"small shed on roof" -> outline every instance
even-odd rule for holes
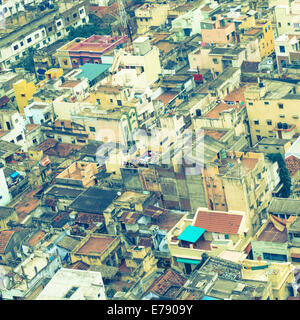
[[[178,237],[179,240],[187,241],[188,242],[195,243],[203,234],[206,230],[203,228],[192,226],[190,225],[185,228],[185,229]]]

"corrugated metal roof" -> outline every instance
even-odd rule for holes
[[[80,68],[82,71],[78,76],[79,79],[84,78],[88,78],[89,81],[92,81],[100,75],[108,70],[111,66],[111,64],[97,64],[87,63],[80,67]]]
[[[193,243],[195,243],[202,235],[206,230],[203,228],[201,228],[189,225],[178,237],[179,240],[187,241]]]

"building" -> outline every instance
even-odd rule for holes
[[[274,11],[276,22],[276,29],[278,36],[280,36],[286,33],[290,32],[294,32],[299,29],[300,18],[299,7],[299,1],[291,1],[293,2],[279,4],[275,6]]]
[[[275,39],[275,50],[277,62],[278,69],[279,73],[292,72],[289,68],[298,63],[300,59],[300,32],[295,32],[293,33],[286,33],[281,35]],[[298,73],[297,68],[294,72]]]
[[[1,32],[0,50],[1,54],[0,64],[2,69],[9,68],[13,63],[18,62],[25,55],[29,48],[37,50],[53,43],[61,39],[67,35],[71,27],[75,28],[88,23],[89,1],[78,1],[70,3],[63,3],[57,2],[48,7],[37,7],[32,3],[26,9],[19,3],[19,13],[9,14],[11,10],[7,10],[8,17],[6,21],[6,27]],[[16,7],[14,2],[11,9]]]
[[[53,277],[56,272],[60,269],[62,265],[60,257],[56,255],[51,255],[41,252],[37,251],[31,254],[15,267],[9,274],[5,275],[3,282],[4,282],[4,288],[1,288],[2,298],[4,300],[15,300],[19,299],[26,300],[32,298],[32,296],[37,295],[42,289],[42,287],[46,280]]]
[[[195,267],[201,262],[203,253],[208,253],[212,256],[217,256],[225,250],[242,251],[247,247],[250,239],[250,235],[246,226],[245,214],[238,212],[221,212],[209,210],[200,207],[193,218],[187,214],[171,229],[167,236],[168,245],[172,259],[172,266],[177,269],[185,273],[190,274]]]
[[[106,300],[105,290],[102,278],[101,273],[99,272],[61,268],[52,278],[45,287],[42,291],[34,300]]]
[[[109,63],[110,64],[113,62],[114,50],[122,47],[128,40],[127,36],[114,36],[114,37],[107,35],[93,35],[87,39],[81,38],[77,38],[71,41],[59,48],[53,56],[57,59],[59,64],[61,68],[66,69],[70,69],[77,68],[87,63],[96,64],[105,64]]]
[[[0,163],[0,202],[0,206],[3,207],[4,207],[9,204],[12,199],[8,186],[5,175],[4,174],[4,165],[2,161]]]
[[[45,124],[54,120],[54,116],[53,107],[50,103],[40,102],[32,102],[32,103],[26,106],[25,106],[24,110],[25,118],[26,118],[25,123],[26,125],[31,124],[35,124],[40,125]]]
[[[58,174],[55,179],[56,179],[56,183],[60,184],[69,185],[74,185],[80,187],[88,188],[93,186],[96,184],[95,180],[95,176],[98,172],[97,164],[95,163],[78,161],[76,162],[75,162],[65,170]]]
[[[210,20],[204,20],[200,22],[201,26],[201,33],[203,42],[209,44],[228,44],[236,42],[236,31],[235,24],[227,22],[221,15],[215,15],[210,18]]]
[[[280,222],[276,223],[277,220],[272,215],[262,226],[251,241],[252,252],[254,260],[264,260],[270,262],[275,261],[280,262],[284,262],[291,261],[289,254],[288,244],[287,240],[288,240],[286,225],[280,224]]]
[[[264,137],[284,139],[290,139],[299,131],[298,116],[295,108],[298,97],[297,91],[294,84],[277,81],[266,80],[259,84],[248,87],[245,92],[245,96],[251,136],[252,145],[254,145]]]
[[[114,236],[106,234],[88,234],[74,249],[70,255],[72,264],[79,260],[89,265],[95,265],[99,266],[103,265],[112,266],[118,266],[120,263],[126,249],[123,242],[120,236]]]
[[[137,34],[142,35],[150,31],[151,27],[159,27],[166,22],[168,14],[169,6],[169,4],[148,2],[146,3],[136,9],[135,10],[135,14],[137,25]]]
[[[29,100],[32,99],[34,94],[37,90],[36,85],[32,82],[28,82],[24,79],[22,79],[13,84],[14,92],[15,97],[19,112],[24,115],[24,108],[29,105]]]
[[[254,260],[245,260],[243,264],[242,274],[242,278],[246,280],[250,280],[268,282],[271,286],[272,296],[271,294],[272,300],[286,300],[290,296],[294,296],[294,290],[292,286],[295,282],[294,271],[294,267],[290,262],[285,263],[281,262],[281,263]]]

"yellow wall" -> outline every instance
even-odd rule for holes
[[[275,47],[274,42],[274,38],[271,21],[268,21],[262,24],[259,24],[256,26],[262,28],[264,37],[260,40],[259,44],[261,57],[262,58],[269,56],[272,52],[274,52]]]
[[[247,112],[248,114],[252,143],[253,145],[258,141],[257,136],[258,134],[262,137],[277,137],[276,131],[272,131],[277,125],[278,122],[290,124],[294,124],[296,126],[292,134],[293,135],[300,130],[300,122],[298,106],[300,101],[296,99],[278,99],[266,100],[270,103],[267,105],[263,104],[265,100],[258,100],[246,99]],[[272,125],[267,125],[267,120],[272,120]],[[278,107],[279,103],[283,104],[283,110]],[[259,120],[259,124],[254,124],[254,120]],[[253,103],[253,105],[249,106],[249,102]],[[284,115],[284,118],[281,118],[280,115]],[[261,130],[258,132],[255,130]]]
[[[22,80],[12,85],[14,86],[13,87],[19,112],[24,115],[24,107],[26,107],[29,103],[28,104],[29,99],[32,99],[33,95],[36,91],[36,87],[34,83],[32,82],[27,83],[27,81],[26,80]]]

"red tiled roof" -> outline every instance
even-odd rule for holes
[[[300,159],[292,155],[285,159],[286,166],[289,171],[290,175],[293,176],[299,171],[300,167]]]
[[[47,233],[41,230],[40,230],[34,234],[28,241],[29,246],[35,246],[46,234]]]
[[[168,271],[161,276],[150,286],[149,291],[155,292],[156,293],[162,296],[170,287],[170,286],[175,285],[183,286],[187,280],[185,278],[175,271],[171,269],[168,270]]]
[[[81,270],[87,270],[91,267],[85,263],[81,261],[78,261],[74,263],[67,267],[70,269]]]
[[[82,254],[87,255],[96,253],[99,254],[103,253],[112,243],[114,240],[115,242],[115,238],[110,238],[94,237],[90,237],[87,242],[84,243],[83,246],[80,247],[76,253],[77,254]]]
[[[237,234],[239,230],[242,220],[243,216],[238,214],[230,214],[225,212],[209,211],[202,211],[198,210],[194,226],[206,229],[206,231],[219,233],[226,234]]]
[[[4,230],[0,232],[0,254],[4,254],[5,252],[6,247],[12,236],[16,231],[14,230]]]
[[[119,221],[120,221],[126,224],[135,224],[140,215],[140,213],[136,212],[123,212],[119,219]]]
[[[239,113],[244,107],[245,109],[245,104],[241,104],[241,102],[245,102],[245,98],[244,93],[248,85],[244,85],[234,90],[230,93],[218,104],[204,115],[205,118],[211,118],[218,119],[220,115],[219,114],[224,111],[229,110],[235,108]],[[228,104],[227,101],[233,102],[236,104]]]

